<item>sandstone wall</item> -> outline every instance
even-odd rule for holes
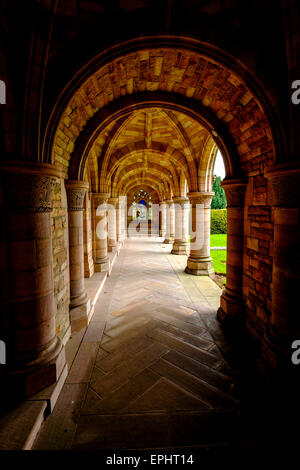
[[[69,271],[68,248],[68,221],[67,202],[65,188],[63,179],[57,179],[52,198],[52,202],[53,206],[51,222],[52,230],[53,262],[54,291],[57,308],[56,321],[56,328],[58,336],[62,339],[67,331],[70,324],[69,317],[69,304],[70,300],[69,287]]]

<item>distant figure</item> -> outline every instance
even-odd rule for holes
[[[0,80],[0,104],[6,104],[6,86],[4,81],[2,80]]]

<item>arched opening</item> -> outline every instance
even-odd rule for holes
[[[227,207],[226,196],[223,188],[221,187],[222,181],[225,177],[225,167],[222,155],[219,149],[216,150],[212,173],[213,179],[212,191],[215,193],[211,204],[211,256],[213,260],[213,265],[215,273],[215,280],[222,289],[226,286],[226,270],[227,248]]]
[[[158,48],[145,38],[144,48],[131,48],[131,52],[122,52],[122,45],[112,59],[98,57],[77,75],[70,87],[65,89],[52,115],[44,147],[46,159],[56,162],[70,179],[82,179],[85,169],[89,169],[92,186],[91,191],[111,194],[112,199],[127,194],[135,185],[146,184],[156,193],[160,202],[186,197],[186,188],[192,205],[199,203],[208,208],[212,197],[213,171],[218,148],[222,154],[226,173],[223,183],[232,218],[239,212],[239,226],[231,233],[228,247],[226,292],[223,296],[219,317],[223,322],[227,317],[252,322],[251,315],[245,317],[245,300],[249,288],[244,288],[249,272],[243,263],[249,264],[256,255],[251,249],[244,252],[244,197],[258,178],[263,178],[264,166],[280,158],[279,132],[271,105],[252,75],[221,51],[213,51],[188,39],[182,39],[182,47],[172,48],[172,40],[165,46]],[[208,241],[203,249],[191,254],[189,272],[199,274],[212,272]],[[256,292],[257,306],[261,304],[260,293]],[[265,276],[265,287],[269,292],[269,278]],[[163,122],[162,132],[157,131],[159,121]],[[175,233],[170,233],[169,242],[175,241]],[[169,212],[175,226],[172,207]],[[187,243],[178,239],[177,243]],[[259,170],[256,162],[259,157]],[[245,236],[250,237],[246,229]],[[164,128],[169,131],[164,135]]]
[[[43,419],[54,411],[41,430],[37,446],[82,449],[199,449],[223,453],[252,449],[252,440],[268,449],[266,439],[279,450],[288,419],[294,415],[297,385],[296,348],[300,331],[297,300],[298,270],[300,146],[294,88],[297,78],[299,16],[295,1],[207,0],[198,3],[193,0],[127,0],[117,1],[77,0],[13,2],[1,6],[0,103],[1,108],[0,143],[1,274],[0,317],[0,347],[5,346],[0,373],[0,392],[5,413],[0,448],[8,441],[14,446],[29,447]],[[214,255],[225,242],[212,245],[212,212],[226,210],[227,229],[226,238],[226,282],[223,292],[212,278],[217,271]],[[257,375],[258,368],[271,384],[266,390]],[[221,193],[225,192],[226,208],[214,205]],[[216,174],[221,153],[224,164],[220,175]],[[280,414],[285,415],[284,425],[278,425]],[[58,407],[52,410],[61,390]]]

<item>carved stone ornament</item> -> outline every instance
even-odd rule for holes
[[[245,192],[247,184],[247,182],[242,180],[226,180],[222,181],[221,185],[225,192],[227,204],[227,207],[243,207],[244,205]]]
[[[198,205],[204,205],[204,208],[208,209],[210,208],[212,199],[215,193],[213,192],[191,192],[186,195],[189,199],[192,206],[192,207],[196,207]]]
[[[8,173],[3,178],[3,185],[5,189],[5,194],[8,206],[18,211],[25,212],[50,212],[52,209],[52,192],[57,178],[50,176],[46,176],[34,174]]]
[[[110,199],[110,194],[108,193],[92,193],[92,197],[93,205],[94,209],[96,209],[100,206],[107,204],[109,197]]]
[[[274,205],[281,207],[299,207],[300,195],[300,168],[298,172],[294,171],[286,172],[280,172],[272,174],[267,175],[268,179],[270,180],[272,189]]]
[[[183,208],[188,207],[189,203],[189,199],[186,197],[173,197],[173,202],[175,205],[179,205]]]
[[[83,206],[84,198],[85,194],[89,187],[88,183],[82,181],[68,180],[65,183],[66,190],[67,194],[68,206],[68,210],[71,211],[78,211],[83,210]]]

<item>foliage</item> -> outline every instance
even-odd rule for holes
[[[227,210],[225,209],[218,209],[216,210],[211,210],[211,234],[226,234],[227,232]]]
[[[224,209],[226,206],[226,198],[224,190],[221,186],[221,179],[219,176],[215,176],[215,181],[214,179],[212,190],[213,190],[215,194],[212,200],[211,207],[211,209]]]

